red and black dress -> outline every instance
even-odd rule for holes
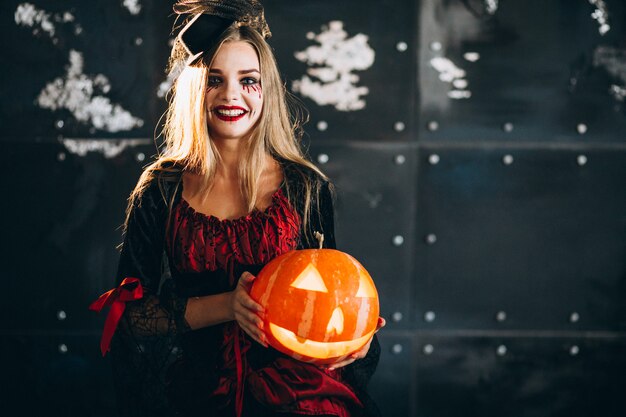
[[[129,303],[115,334],[111,349],[120,413],[125,416],[205,415],[210,416],[283,416],[306,415],[347,417],[377,415],[378,411],[365,392],[365,386],[375,369],[380,351],[377,341],[373,342],[367,357],[337,371],[328,371],[292,359],[271,348],[265,348],[248,337],[234,321],[191,331],[184,318],[187,298],[231,291],[244,270],[255,274],[271,259],[290,250],[315,246],[313,232],[319,231],[325,234],[325,247],[334,247],[332,200],[327,183],[317,179],[308,230],[303,229],[302,175],[315,175],[300,167],[284,164],[285,182],[273,195],[271,204],[264,212],[258,211],[236,220],[223,220],[196,212],[182,197],[181,174],[169,174],[156,178],[133,209],[123,247],[118,274],[119,282],[127,277],[139,278],[145,293],[141,299]]]

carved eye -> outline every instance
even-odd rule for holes
[[[328,290],[326,286],[322,277],[317,269],[310,263],[298,276],[293,282],[290,286],[300,289],[321,292],[328,293]]]
[[[356,297],[365,297],[372,298],[377,297],[377,293],[370,277],[363,273],[363,271],[360,271],[360,275],[359,286],[357,293],[356,292]]]

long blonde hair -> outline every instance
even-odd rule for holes
[[[244,41],[253,46],[259,58],[263,93],[263,110],[246,143],[243,157],[239,165],[239,184],[249,212],[255,210],[258,194],[258,185],[267,154],[278,160],[289,161],[302,168],[304,188],[304,215],[303,222],[306,227],[311,207],[312,195],[319,191],[319,182],[313,181],[311,176],[303,173],[308,171],[318,178],[326,179],[325,175],[313,164],[305,158],[299,144],[300,121],[297,115],[290,115],[287,100],[290,96],[281,80],[272,50],[265,40],[257,31],[246,26],[233,25],[224,32],[214,48],[208,52],[203,60],[191,66],[185,65],[170,90],[170,97],[163,130],[164,141],[156,161],[146,167],[129,199],[126,224],[133,206],[156,175],[172,166],[201,175],[205,190],[210,189],[220,157],[217,149],[210,137],[207,125],[205,99],[209,70],[214,57],[225,42]],[[174,45],[171,59],[179,61],[180,45]]]

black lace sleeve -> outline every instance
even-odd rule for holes
[[[156,181],[148,187],[140,199],[132,209],[120,257],[117,277],[118,283],[126,277],[134,277],[140,279],[144,293],[143,297],[139,300],[128,303],[115,334],[111,350],[119,411],[122,416],[165,415],[169,413],[164,393],[167,368],[176,355],[178,335],[191,329],[184,318],[187,300],[176,295],[170,279],[161,284],[165,226],[168,211]]]

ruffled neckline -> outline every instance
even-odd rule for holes
[[[204,223],[210,223],[222,225],[229,225],[247,223],[256,219],[271,216],[275,214],[288,202],[282,191],[282,185],[271,195],[271,202],[268,207],[262,210],[255,210],[247,214],[237,218],[231,219],[221,219],[214,215],[202,213],[194,209],[186,200],[181,193],[180,202],[181,209],[192,217],[193,219],[198,220]]]

